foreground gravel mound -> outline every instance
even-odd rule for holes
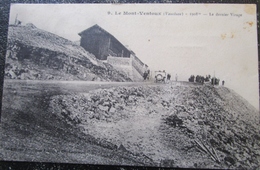
[[[131,153],[133,155],[140,155],[148,161],[155,162],[156,166],[173,167],[219,168],[240,168],[251,169],[257,168],[260,164],[260,139],[259,130],[258,111],[241,97],[234,92],[224,87],[213,87],[209,85],[181,84],[164,84],[162,85],[151,85],[135,87],[121,87],[96,90],[89,93],[70,95],[61,95],[52,97],[50,102],[49,109],[53,114],[57,114],[64,119],[70,124],[79,127],[84,134],[89,134],[95,137],[101,141],[102,146],[112,149]]]

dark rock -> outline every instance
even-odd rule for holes
[[[96,95],[95,96],[91,96],[92,101],[96,102],[100,100],[100,97]]]
[[[210,139],[210,142],[212,146],[217,146],[219,143],[214,139]]]
[[[255,134],[254,137],[257,141],[260,141],[260,135]]]
[[[198,121],[199,126],[200,125],[204,125],[204,122],[202,121]]]
[[[105,140],[102,139],[97,143],[103,147],[113,150],[116,150],[117,148],[118,147],[114,144]]]
[[[232,154],[231,153],[223,147],[219,147],[216,149],[228,155]]]
[[[228,156],[224,158],[225,163],[228,165],[233,165],[237,162],[234,160],[235,159],[229,156]]]
[[[167,124],[171,126],[176,127],[183,125],[183,123],[182,119],[181,119],[176,115],[171,115],[165,119],[166,124]]]
[[[122,151],[127,152],[127,150],[121,143],[117,150],[121,150]]]

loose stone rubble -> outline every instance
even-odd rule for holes
[[[50,102],[50,107],[52,114],[57,114],[62,117],[69,123],[79,127],[84,133],[93,135],[94,137],[99,138],[106,147],[113,149],[120,148],[125,151],[131,152],[135,155],[141,154],[155,162],[157,166],[176,167],[219,168],[235,168],[248,169],[257,168],[260,164],[260,152],[258,111],[246,101],[239,96],[234,92],[225,87],[215,87],[208,85],[199,85],[189,84],[177,85],[172,83],[164,85],[152,85],[133,87],[120,87],[108,89],[101,89],[86,93],[54,96]]]

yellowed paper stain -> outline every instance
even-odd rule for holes
[[[252,27],[254,23],[255,22],[249,21],[251,22],[245,22],[251,27]]]
[[[224,33],[220,35],[222,40],[225,40],[227,38],[232,38],[230,39],[235,38],[235,33],[233,32],[229,33],[231,34],[227,33],[229,34],[225,33]]]
[[[244,10],[247,14],[254,15],[256,12],[256,8],[255,4],[245,4],[244,9]]]
[[[234,38],[235,37],[235,33],[233,32],[231,32],[231,38]]]
[[[223,40],[226,38],[226,34],[221,34],[222,41]]]

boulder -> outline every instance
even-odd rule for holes
[[[225,163],[230,166],[230,165],[234,165],[236,163],[235,159],[229,156],[226,156],[224,159]]]

